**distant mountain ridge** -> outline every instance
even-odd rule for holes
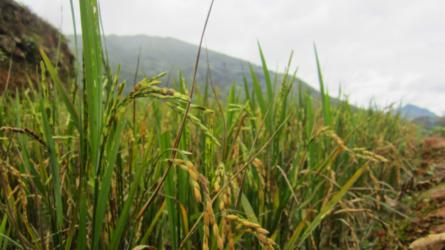
[[[404,118],[414,123],[419,125],[425,129],[429,130],[432,129],[445,126],[445,117],[441,117],[437,115],[429,110],[412,104],[407,104],[396,111]]]
[[[438,118],[438,116],[434,113],[427,109],[411,104],[407,104],[398,110],[398,113],[400,113],[402,117],[403,117],[409,120],[413,120],[421,118]]]
[[[113,35],[108,35],[104,37],[111,66],[115,69],[120,65],[120,76],[128,82],[133,82],[137,66],[137,60],[140,53],[141,57],[139,79],[146,75],[153,75],[161,72],[165,72],[169,73],[168,79],[178,79],[179,72],[183,73],[187,80],[191,78],[194,63],[198,47],[194,45],[174,38],[142,35],[127,36]],[[249,68],[250,64],[260,80],[264,79],[263,69],[259,66],[251,63],[245,60],[226,55],[212,50],[208,50],[204,48],[202,52],[198,69],[198,82],[205,82],[207,79],[209,66],[211,80],[223,90],[235,82],[242,87],[244,75],[250,83]],[[302,82],[304,88],[312,94],[316,96],[318,92],[307,84]],[[74,48],[74,36],[69,36],[71,47]],[[78,46],[82,45],[80,38],[78,38]],[[274,72],[273,76],[281,76]]]

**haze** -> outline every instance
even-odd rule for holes
[[[216,0],[205,41],[205,45],[211,49],[258,63],[259,59],[256,42],[260,41],[272,69],[282,70],[286,64],[291,51],[294,50],[294,65],[299,68],[299,76],[318,89],[313,50],[313,41],[317,43],[327,84],[331,94],[336,96],[340,88],[354,104],[366,106],[373,100],[380,108],[392,103],[412,103],[429,109],[441,115],[445,110],[445,77],[443,73],[445,66],[445,51],[442,47],[445,43],[445,2],[438,0],[412,1],[394,0],[369,0],[365,1],[347,0],[302,1],[288,0],[269,1],[265,0]],[[105,33],[122,35],[142,34],[172,37],[197,44],[210,0],[109,0],[101,2],[102,17],[104,24]],[[19,0],[38,14],[68,34],[73,34],[69,0]]]

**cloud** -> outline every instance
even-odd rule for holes
[[[256,40],[260,41],[268,59],[271,68],[283,69],[291,52],[295,52],[294,60],[299,68],[299,75],[317,88],[317,80],[312,45],[315,40],[318,47],[326,80],[331,93],[336,93],[340,86],[357,104],[366,105],[373,99],[381,105],[402,100],[426,107],[438,113],[445,112],[445,103],[440,97],[445,96],[445,76],[441,73],[445,67],[444,33],[445,21],[443,14],[445,10],[445,2],[441,0],[411,1],[401,0],[335,0],[306,1],[284,0],[216,0],[205,43],[210,48],[255,62],[259,62]],[[100,2],[106,33],[125,34],[144,34],[174,37],[197,44],[208,6],[211,1],[195,0],[108,0]],[[20,0],[41,15],[67,33],[73,33],[68,0]]]

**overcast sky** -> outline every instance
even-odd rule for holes
[[[313,41],[317,44],[327,84],[331,94],[336,95],[340,87],[353,103],[366,106],[372,99],[380,106],[401,102],[415,104],[429,109],[441,115],[445,112],[445,0],[321,0],[317,1],[289,0],[216,0],[205,41],[208,48],[257,63],[259,59],[256,42],[260,41],[271,68],[283,70],[292,49],[294,53],[294,65],[299,68],[299,76],[318,89],[313,51]],[[110,34],[143,34],[173,37],[197,44],[210,0],[102,0],[101,4],[105,33]],[[20,0],[41,16],[67,33],[72,33],[72,27],[69,0]]]

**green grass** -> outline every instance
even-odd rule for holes
[[[318,55],[315,49],[321,91],[320,99],[315,99],[303,91],[295,74],[290,74],[291,60],[282,79],[271,79],[264,53],[258,46],[266,81],[262,84],[252,70],[243,85],[234,84],[225,100],[220,99],[210,80],[204,84],[204,90],[197,89],[192,100],[186,86],[191,84],[180,76],[174,89],[162,87],[164,74],[148,77],[137,84],[129,94],[123,93],[125,83],[119,82],[119,76],[110,74],[104,67],[97,4],[95,0],[81,1],[81,16],[83,40],[84,77],[80,88],[71,88],[75,81],[62,83],[49,58],[42,52],[42,76],[36,87],[15,95],[7,92],[0,101],[0,249],[19,248],[44,249],[128,249],[148,247],[179,249],[217,249],[221,241],[226,249],[237,248],[317,249],[354,247],[359,248],[371,247],[376,243],[372,232],[386,227],[380,216],[388,216],[382,196],[395,197],[405,171],[415,156],[411,151],[414,129],[396,117],[376,110],[357,109],[344,100],[331,105],[322,74]],[[133,118],[133,106],[137,115]]]

